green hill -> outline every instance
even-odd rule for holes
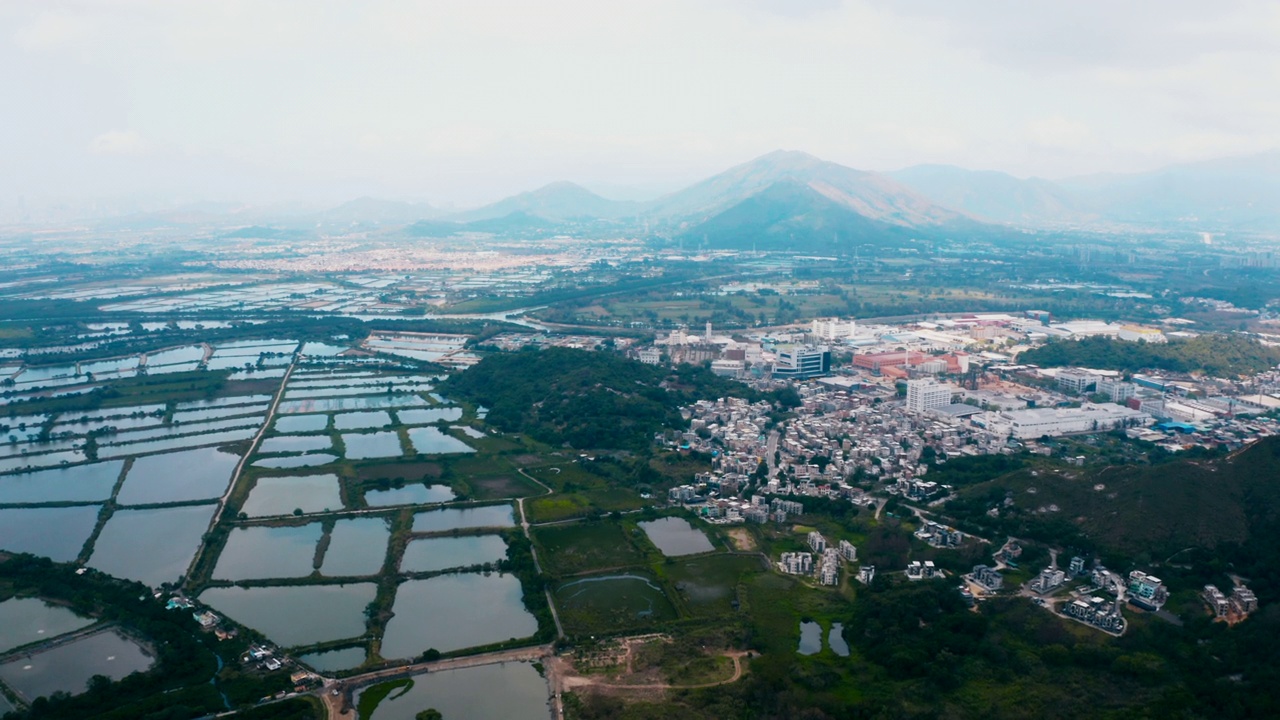
[[[1274,541],[1280,526],[1280,437],[1268,438],[1234,455],[1211,459],[1181,459],[1154,465],[1120,465],[1095,469],[1061,468],[1038,463],[963,489],[946,506],[946,513],[980,531],[1026,537],[1147,561],[1160,561],[1188,549],[1200,550],[1220,563],[1233,563],[1237,571],[1258,581],[1257,591],[1280,594],[1280,545]],[[987,513],[993,508],[999,509],[996,518]]]
[[[1018,356],[1019,362],[1044,366],[1076,366],[1132,372],[1146,370],[1160,370],[1178,372],[1202,372],[1219,377],[1258,373],[1280,364],[1280,349],[1266,346],[1246,336],[1213,334],[1182,340],[1173,340],[1165,344],[1131,342],[1101,337],[1090,337],[1077,340],[1058,340],[1024,352]]]

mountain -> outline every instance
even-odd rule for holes
[[[1006,224],[1025,226],[1038,226],[1085,222],[1097,218],[1084,201],[1050,181],[1038,178],[1020,179],[999,171],[976,171],[947,165],[920,165],[889,173],[889,176],[935,203],[984,220]]]
[[[315,219],[317,223],[340,225],[358,225],[371,224],[392,225],[410,223],[420,220],[439,217],[442,213],[428,204],[383,200],[365,196],[352,200],[318,214]]]
[[[600,196],[578,185],[568,182],[556,182],[533,191],[522,193],[476,209],[454,215],[447,219],[462,222],[470,222],[508,217],[513,213],[521,213],[554,221],[590,219],[617,219],[635,215],[641,207],[638,203],[611,200]]]
[[[940,226],[965,219],[961,214],[937,205],[885,175],[857,170],[795,151],[775,151],[654,201],[646,211],[648,217],[686,226],[706,220],[779,183],[804,185],[832,202],[864,217],[891,225],[910,227]]]
[[[1057,182],[1060,186],[1073,193],[1104,216],[1115,221],[1143,224],[1192,226],[1201,230],[1229,229],[1280,232],[1280,150],[1260,154],[1175,165],[1150,172],[1133,174],[1103,174],[1070,178]]]
[[[723,211],[690,227],[680,235],[689,243],[712,249],[796,250],[817,253],[847,252],[852,246],[869,243],[894,244],[909,240],[912,234],[910,229],[869,218],[806,184],[792,180],[783,180],[772,184]]]

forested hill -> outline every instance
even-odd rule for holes
[[[1176,554],[1185,563],[1204,558],[1203,567],[1227,568],[1249,578],[1255,591],[1269,602],[1280,601],[1280,545],[1275,539],[1280,531],[1280,437],[1267,438],[1231,456],[1208,459],[1188,457],[1152,465],[1120,465],[1085,471],[1027,466],[996,478],[962,488],[943,512],[967,527],[989,535],[1028,537],[1121,558],[1141,557],[1152,563]],[[990,508],[999,506],[999,516],[988,515]],[[1060,510],[1045,512],[1051,504]]]
[[[677,408],[698,399],[734,396],[755,400],[762,396],[742,383],[713,375],[706,368],[684,365],[672,369],[646,365],[611,353],[559,348],[492,354],[471,368],[447,379],[440,387],[444,394],[490,408],[486,422],[504,431],[526,433],[539,440],[555,445],[566,443],[575,448],[641,449],[648,446],[652,434],[665,428],[682,428],[686,425]]]
[[[1058,340],[1024,352],[1017,357],[1019,362],[1049,367],[1060,366],[1076,366],[1132,372],[1147,370],[1159,370],[1177,372],[1203,372],[1215,377],[1229,377],[1260,372],[1280,364],[1280,349],[1269,347],[1245,336],[1212,334],[1160,344],[1124,341],[1102,337],[1090,337],[1077,340]]]

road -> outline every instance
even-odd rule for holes
[[[266,432],[273,422],[274,416],[283,397],[289,380],[297,364],[297,357],[296,353],[287,368],[262,424],[251,440],[250,445],[236,466],[228,486],[208,527],[210,529],[217,527],[225,511],[229,498],[239,481],[246,463],[256,450]],[[188,589],[194,569],[198,567],[208,548],[208,543],[204,542],[200,547],[188,568],[184,578],[184,587]]]
[[[777,431],[771,431],[767,439],[765,460],[768,467],[768,475],[771,479],[776,471],[775,456],[779,440],[779,435]]]

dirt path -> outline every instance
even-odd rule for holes
[[[279,405],[283,399],[289,379],[297,365],[297,357],[296,353],[285,372],[278,389],[267,411],[263,422],[258,431],[251,440],[248,448],[241,457],[233,473],[229,484],[208,527],[210,530],[218,526],[225,511],[229,498],[236,488],[246,464],[258,447],[263,437],[272,423]],[[208,542],[203,542],[186,570],[183,586],[190,590],[192,571],[198,567],[208,547]]]
[[[577,688],[599,688],[611,690],[680,690],[703,689],[730,684],[740,680],[744,672],[742,658],[748,655],[747,651],[731,651],[722,656],[731,658],[735,670],[730,678],[714,682],[688,685],[682,685],[666,683],[646,684],[622,684],[602,682],[598,678],[574,674],[569,674],[562,669],[557,674],[558,683],[557,692],[571,691]],[[631,648],[628,644],[626,660],[628,670],[631,670]]]

